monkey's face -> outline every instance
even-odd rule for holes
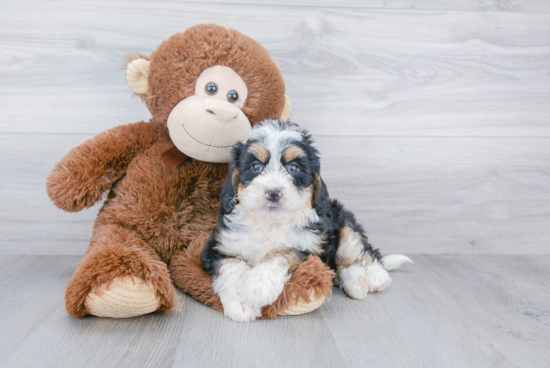
[[[277,66],[267,51],[255,41],[235,30],[211,24],[200,24],[174,35],[160,44],[150,57],[129,55],[126,74],[128,84],[149,108],[154,122],[160,126],[159,133],[165,135],[164,122],[174,146],[187,155],[200,161],[218,163],[229,162],[231,158],[231,149],[237,142],[246,140],[253,126],[263,120],[276,118],[286,123],[289,119],[291,110],[290,101],[285,94],[284,80]]]
[[[195,94],[184,99],[176,105],[169,115],[167,123],[171,139],[177,148],[188,156],[198,160],[209,162],[229,162],[231,158],[231,150],[234,145],[247,139],[252,127],[249,120],[242,110],[244,104],[248,94],[247,86],[241,77],[229,67],[217,65],[204,70],[199,77],[195,85]]]

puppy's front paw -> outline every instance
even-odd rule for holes
[[[367,270],[362,266],[357,264],[346,268],[342,269],[339,274],[341,282],[345,292],[351,297],[358,300],[364,299],[367,295],[369,291],[369,284],[367,274]]]
[[[282,292],[286,283],[289,279],[288,268],[286,265],[279,265],[275,263],[264,263],[252,269],[248,273],[242,289],[246,300],[253,304],[257,308],[261,308],[267,305],[274,303]]]
[[[270,284],[257,284],[249,285],[249,289],[251,301],[257,308],[261,308],[267,305],[274,303],[282,292],[285,284],[283,279],[277,282]]]
[[[261,310],[258,308],[256,308],[250,304],[244,303],[237,301],[232,301],[228,303],[223,305],[224,309],[224,315],[235,321],[240,322],[250,322],[261,316]]]

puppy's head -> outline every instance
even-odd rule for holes
[[[261,220],[275,220],[282,221],[291,219],[301,212],[310,211],[313,207],[319,215],[323,213],[328,209],[328,191],[320,176],[320,162],[317,150],[313,147],[310,135],[293,124],[283,124],[276,120],[267,120],[254,127],[246,144],[239,144],[233,151],[233,160],[230,167],[230,173],[224,185],[222,195],[222,209],[225,214],[231,213],[235,205],[239,202],[239,208]]]

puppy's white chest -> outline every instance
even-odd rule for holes
[[[223,232],[221,244],[223,248],[223,252],[229,255],[235,256],[243,259],[252,266],[258,265],[268,253],[274,250],[282,248],[291,248],[309,252],[315,254],[320,254],[321,250],[321,237],[316,233],[303,229],[297,229],[284,224],[263,224],[261,225],[241,227],[238,231]]]
[[[222,242],[224,252],[243,259],[252,266],[257,264],[270,252],[279,248],[288,247],[286,239],[286,234],[290,231],[287,227],[280,225],[273,225],[269,226],[250,226],[242,227],[237,231],[224,232]]]

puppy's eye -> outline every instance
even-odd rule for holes
[[[215,95],[218,91],[218,87],[215,83],[211,82],[210,82],[206,84],[205,89],[206,93],[210,95]]]
[[[291,174],[297,174],[300,170],[300,169],[296,163],[290,163],[287,167],[287,171]]]
[[[251,166],[252,171],[258,173],[262,171],[264,167],[265,166],[257,162]]]
[[[236,102],[238,99],[238,93],[236,91],[232,90],[228,92],[227,97],[228,101],[232,103]]]

